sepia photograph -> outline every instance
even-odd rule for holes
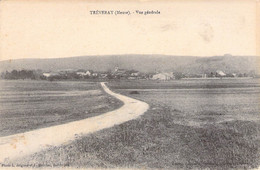
[[[210,169],[214,170],[239,169],[260,169],[260,0],[125,0],[0,0],[0,169],[6,170],[13,169],[70,169]]]

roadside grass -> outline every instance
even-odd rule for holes
[[[208,123],[202,126],[198,126],[184,125],[176,122],[176,118],[185,119],[178,115],[185,114],[184,111],[176,109],[163,102],[159,102],[154,100],[155,95],[148,97],[144,95],[134,94],[130,97],[148,101],[151,109],[139,118],[111,128],[83,137],[79,138],[72,142],[59,147],[55,147],[6,164],[7,165],[19,166],[42,167],[40,166],[60,167],[109,168],[148,168],[171,169],[199,169],[203,168],[218,169],[227,169],[231,168],[238,169],[249,169],[258,167],[260,162],[260,156],[259,151],[260,143],[259,134],[260,126],[259,122],[235,120],[218,123]],[[199,114],[203,115],[215,113],[207,111]],[[218,116],[222,115],[218,109]]]
[[[88,82],[69,82],[27,81],[9,81],[5,82],[1,81],[0,92],[0,136],[5,136],[40,128],[56,125],[95,116],[117,108],[121,106],[122,102],[110,96],[104,92],[98,83]]]

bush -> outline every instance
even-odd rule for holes
[[[141,94],[137,91],[132,91],[128,94]]]

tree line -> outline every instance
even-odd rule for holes
[[[1,78],[4,79],[31,79],[35,80],[36,79],[40,79],[41,77],[41,76],[37,71],[31,70],[11,70],[13,71],[8,72],[10,71],[2,72],[1,74]]]

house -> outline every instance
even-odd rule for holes
[[[49,72],[45,72],[47,73],[43,73],[43,76],[47,78],[49,77],[58,76],[59,74],[60,73]]]
[[[159,73],[152,76],[152,79],[155,80],[168,80],[175,79],[175,77],[173,73],[172,72],[168,73],[164,72],[166,73]]]
[[[128,71],[124,69],[120,69],[117,67],[116,67],[112,74],[113,76],[113,77],[117,78],[124,77],[128,77]]]
[[[87,71],[85,72],[83,71],[79,71],[75,73],[78,75],[83,76],[91,76],[92,75],[91,71]]]
[[[52,76],[51,75],[51,73],[43,73],[43,76],[48,77]]]
[[[97,77],[98,75],[98,73],[93,73],[92,75],[93,77]]]
[[[216,75],[222,77],[227,75],[222,71],[218,70],[217,72],[216,70]]]
[[[201,78],[207,78],[207,74],[203,74],[202,73]]]
[[[128,77],[129,80],[133,80],[137,79],[137,76],[132,76]]]
[[[117,66],[114,71],[114,74],[117,75],[121,75],[125,74],[127,70],[123,69],[119,69]]]
[[[127,71],[125,74],[127,75],[128,79],[132,79],[131,80],[140,78],[141,75],[139,71],[131,70]]]
[[[108,76],[108,74],[106,73],[101,73],[100,76],[102,78],[107,78]]]
[[[232,74],[233,77],[237,77],[237,74],[233,73]]]
[[[133,72],[129,75],[136,77],[139,76],[140,73],[137,71]]]
[[[85,72],[76,72],[76,74],[81,76],[85,76]]]

